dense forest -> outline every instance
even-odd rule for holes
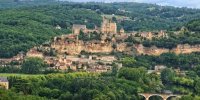
[[[65,34],[70,33],[70,31],[72,24],[86,24],[88,28],[94,28],[95,25],[100,26],[102,19],[101,14],[112,14],[123,17],[127,17],[130,19],[118,19],[113,17],[118,24],[119,28],[122,27],[127,31],[158,30],[162,29],[167,30],[172,30],[178,28],[182,25],[185,25],[187,22],[200,16],[200,10],[196,9],[166,7],[149,4],[131,3],[113,3],[109,4],[103,3],[86,3],[82,4],[80,3],[60,2],[56,2],[53,0],[46,2],[45,0],[39,1],[38,0],[32,1],[22,1],[18,0],[10,1],[5,0],[0,3],[1,7],[0,12],[0,46],[0,57],[7,58],[11,57],[15,55],[21,51],[26,51],[35,45],[37,45],[49,40],[54,36],[61,34]],[[167,40],[158,40],[161,41],[172,41],[169,47],[173,47],[174,43],[178,43],[176,38],[174,38]],[[144,43],[146,46],[152,44],[157,44],[156,41],[149,44],[148,41]],[[57,31],[55,28],[58,24],[62,29]],[[192,37],[185,40],[190,42],[191,38],[193,41],[195,37]],[[188,25],[189,29],[193,23],[189,23]],[[181,36],[179,40],[183,39]],[[198,41],[194,43],[199,43]],[[12,6],[17,5],[19,6]]]
[[[38,6],[37,8],[33,7],[27,8],[9,9],[3,10],[0,11],[0,42],[0,57],[6,57],[4,58],[15,56],[18,52],[23,51],[28,51],[26,50],[36,45],[38,45],[50,40],[51,37],[61,34],[66,34],[70,33],[71,25],[75,23],[80,24],[85,24],[89,27],[87,28],[93,28],[95,24],[96,25],[100,25],[101,20],[102,20],[100,16],[93,11],[88,10],[80,8],[74,8],[71,6],[64,6],[66,5],[61,6],[57,5],[55,6],[51,5],[53,6]],[[56,30],[56,29],[57,24],[58,25],[63,29],[59,30]]]
[[[167,6],[160,6],[152,4],[134,3],[116,3],[106,4],[92,3],[88,3],[86,4],[81,4],[77,5],[77,4],[73,7],[78,7],[90,9],[99,11],[98,12],[98,13],[105,14],[114,14],[116,15],[129,17],[130,19],[121,20],[117,23],[121,26],[119,27],[123,27],[126,31],[137,31],[156,30],[162,30],[160,29],[167,30],[175,30],[181,26],[189,21],[200,17],[200,9],[178,8]]]
[[[197,19],[193,20],[187,23],[186,26],[189,30],[189,31],[200,32],[200,19]]]

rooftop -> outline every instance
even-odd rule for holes
[[[0,77],[0,82],[8,82],[7,77]]]

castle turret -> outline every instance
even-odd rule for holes
[[[101,32],[104,33],[112,33],[116,34],[117,32],[117,24],[113,22],[112,22],[104,17],[103,20],[101,27]]]

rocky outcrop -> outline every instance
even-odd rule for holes
[[[65,53],[71,55],[77,55],[81,53],[81,51],[84,51],[90,53],[111,53],[112,51],[123,52],[123,53],[132,55],[133,54],[137,54],[158,55],[165,53],[172,52],[179,54],[183,53],[183,54],[195,52],[200,52],[200,44],[198,45],[180,44],[176,46],[178,47],[171,49],[163,48],[159,48],[155,46],[147,47],[146,47],[141,44],[128,45],[128,44],[124,42],[109,41],[103,41],[103,43],[101,39],[101,41],[96,40],[90,41],[86,41],[78,40],[76,35],[71,34],[73,35],[62,36],[59,38],[55,38],[53,43],[51,44],[51,48],[54,48],[57,52],[61,54]]]
[[[112,43],[108,43],[94,42],[88,42],[78,41],[80,42],[64,43],[54,43],[50,46],[53,48],[56,50],[57,50],[58,53],[65,53],[71,55],[77,55],[81,53],[81,51],[84,51],[90,53],[109,53],[113,51]]]
[[[186,53],[199,52],[200,52],[200,45],[193,45],[186,44],[182,45],[178,45],[177,48],[172,49],[171,51],[177,53],[175,54]]]
[[[162,48],[158,48],[155,46],[149,47],[145,47],[141,44],[134,45],[135,48],[137,53],[140,54],[154,55],[161,55],[159,54],[170,52],[170,50],[168,49]]]
[[[186,54],[194,52],[200,52],[200,45],[196,45],[182,44],[177,45],[177,47],[172,49],[160,48],[159,48],[155,46],[149,47],[145,47],[141,44],[136,44],[138,45],[134,45],[134,49],[135,48],[137,53],[140,54],[155,55],[159,55],[163,53],[172,52],[174,52],[176,54]]]
[[[108,53],[112,52],[113,48],[111,43],[103,43],[97,42],[99,43],[93,43],[85,44],[83,50],[87,52],[94,53]]]

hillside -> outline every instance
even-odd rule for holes
[[[49,40],[52,37],[59,34],[63,34],[70,33],[70,31],[72,24],[86,24],[90,28],[94,28],[94,25],[100,26],[102,18],[101,17],[102,14],[111,15],[113,14],[119,16],[123,16],[120,18],[111,18],[114,19],[118,19],[120,20],[115,20],[118,24],[118,28],[123,27],[127,31],[133,31],[162,30],[160,29],[167,30],[175,30],[183,25],[189,21],[200,17],[200,10],[196,9],[179,8],[169,7],[164,7],[150,4],[130,3],[111,3],[107,4],[101,3],[86,3],[82,4],[80,3],[76,3],[60,2],[64,4],[60,4],[49,2],[45,2],[45,0],[41,2],[35,1],[30,3],[7,1],[7,7],[0,6],[7,9],[0,9],[0,30],[1,34],[0,45],[1,46],[0,51],[0,57],[6,58],[11,57],[15,55],[21,51],[25,51],[35,45],[37,45]],[[62,30],[55,30],[56,25],[62,26]],[[6,2],[1,1],[0,5]],[[22,7],[23,4],[27,5],[24,7]],[[12,8],[16,6],[18,8]],[[19,5],[15,6],[12,5]]]
[[[94,27],[94,24],[99,25],[100,25],[101,19],[100,15],[97,15],[95,12],[84,9],[78,8],[71,9],[73,8],[71,6],[67,6],[63,5],[65,6],[40,6],[36,8],[32,7],[30,8],[21,8],[15,9],[1,10],[0,17],[0,48],[0,57],[11,57],[15,55],[19,52],[21,51],[25,51],[35,45],[38,45],[45,42],[45,41],[49,41],[52,37],[57,35],[62,34],[70,33],[70,28],[73,23],[75,23],[84,24],[86,19],[89,23],[85,23],[90,27]],[[62,29],[60,30],[56,30],[55,27],[59,24]]]
[[[8,0],[10,1],[2,0],[0,3],[0,100],[92,100],[143,100],[147,99],[152,100],[200,100],[200,10],[196,9],[165,7],[151,4],[129,3],[76,3],[62,2],[60,3],[53,1],[46,2],[38,0],[24,0]],[[143,94],[150,94],[147,97]],[[72,25],[74,24],[82,24],[80,25]],[[18,53],[22,51],[26,53]],[[95,26],[99,27],[94,29]]]
[[[119,26],[124,28],[126,31],[130,31],[153,30],[161,30],[159,29],[168,30],[176,30],[176,28],[181,27],[183,24],[188,22],[189,21],[200,17],[200,9],[178,8],[167,6],[160,6],[152,4],[138,3],[110,3],[106,4],[96,3],[87,3],[85,4],[77,4],[73,6],[76,7],[80,7],[95,10],[99,11],[97,12],[103,14],[108,14],[112,15],[113,14],[117,15],[124,16],[131,18],[131,20],[124,20],[118,21]]]
[[[195,19],[197,20],[193,20],[187,23],[186,26],[190,31],[196,31],[200,32],[200,19]]]

